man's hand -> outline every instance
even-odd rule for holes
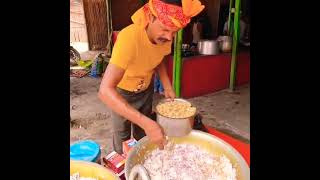
[[[164,92],[165,98],[170,98],[171,100],[175,100],[173,99],[177,96],[176,95],[172,88],[168,88],[170,89],[164,89]]]
[[[146,134],[151,142],[158,145],[159,147],[159,149],[163,150],[166,143],[166,141],[163,130],[160,126],[159,124],[158,124],[154,121],[148,118],[146,118],[146,124],[143,128]]]

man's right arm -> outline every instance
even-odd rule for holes
[[[162,130],[158,124],[141,113],[134,108],[116,91],[116,87],[118,83],[119,83],[123,76],[125,71],[117,66],[110,63],[107,68],[101,83],[98,95],[102,102],[106,104],[110,108],[117,113],[127,119],[144,129],[151,142],[158,144],[162,150],[164,142],[165,139]]]

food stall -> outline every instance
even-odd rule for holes
[[[228,88],[229,87],[229,83],[231,67],[231,53],[222,53],[215,55],[199,55],[187,57],[184,57],[181,69],[181,97],[190,98],[199,96],[211,93]],[[237,57],[236,87],[242,85],[249,83],[250,79],[250,51],[245,49],[241,49]],[[174,71],[173,70],[174,63],[173,56],[167,56],[167,69],[169,76],[170,80],[172,81]]]
[[[217,52],[209,55],[203,54],[199,54],[199,46],[198,52],[187,57],[182,57],[182,40],[183,30],[179,31],[174,42],[174,50],[172,55],[166,57],[168,74],[178,97],[189,98],[203,95],[225,89],[229,87],[232,91],[237,86],[250,82],[250,50],[245,48],[240,50],[238,48],[238,26],[239,10],[235,10],[235,16],[234,31],[232,52]],[[211,152],[211,154],[226,155],[235,167],[237,174],[239,180],[245,180],[250,179],[249,167],[250,165],[250,145],[246,144],[210,127],[205,127],[208,133],[204,132],[191,130],[187,135],[180,137],[168,137],[178,146],[185,147],[191,144],[198,145],[202,148]],[[148,153],[159,150],[155,146],[148,141],[147,137],[143,137],[133,148],[127,155],[124,169],[127,180],[134,171],[138,172],[139,168],[135,169],[136,165],[146,163],[142,159],[146,161]],[[173,117],[167,116],[170,124],[175,121]],[[200,151],[198,152],[204,158],[210,154],[205,154]],[[239,8],[240,0],[236,0],[236,8]],[[114,32],[113,40],[116,41],[117,32]],[[158,167],[152,167],[154,171],[156,172]],[[76,168],[70,169],[77,173]],[[184,176],[183,172],[177,176]],[[115,179],[121,178],[118,175]],[[181,152],[186,152],[181,148]],[[186,151],[187,153],[196,151]],[[181,157],[185,161],[186,157]],[[80,167],[79,169],[89,169]],[[107,174],[106,171],[101,174]],[[156,120],[159,120],[158,115]],[[177,126],[181,128],[183,126]],[[190,146],[190,149],[194,148]],[[116,158],[110,158],[113,160]],[[109,169],[112,169],[109,165]],[[173,130],[178,131],[178,129]],[[111,175],[114,176],[112,172]]]

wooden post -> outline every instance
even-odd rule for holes
[[[91,50],[104,50],[107,46],[108,42],[108,38],[107,17],[107,11],[106,0],[83,0],[83,4],[86,23],[88,36],[89,48]]]

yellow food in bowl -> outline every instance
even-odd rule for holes
[[[168,101],[157,105],[157,107],[156,108],[159,114],[166,117],[171,118],[187,118],[193,116],[196,112],[196,108],[191,106],[191,103],[187,102],[177,101]]]

